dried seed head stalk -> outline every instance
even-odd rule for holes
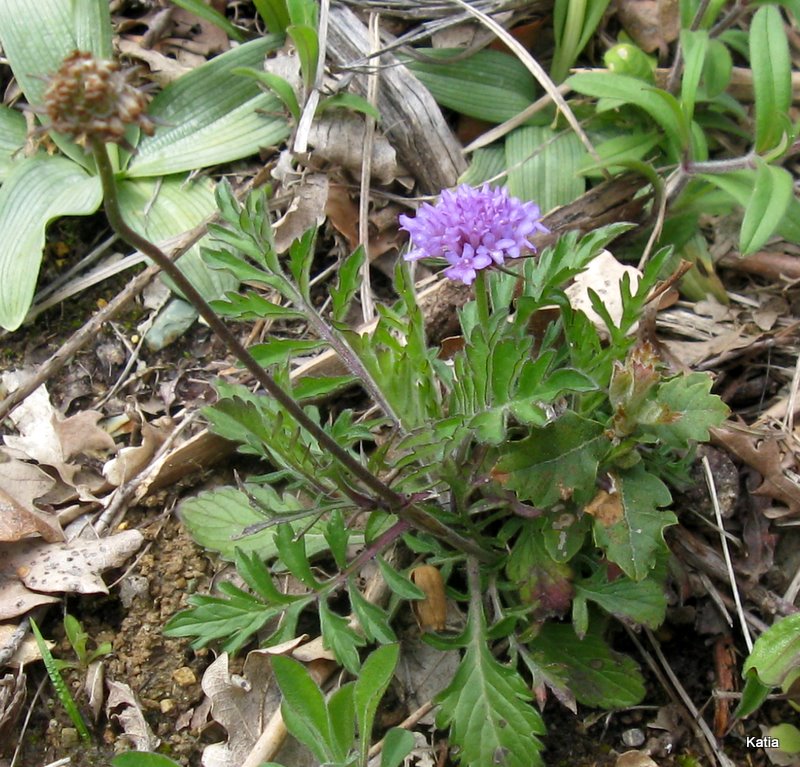
[[[147,135],[152,135],[155,125],[146,114],[147,101],[143,93],[129,83],[127,74],[121,71],[117,62],[97,59],[90,53],[74,50],[63,62],[58,71],[52,76],[44,97],[46,111],[54,131],[69,136],[82,146],[88,146],[93,142],[126,144],[124,134],[127,126],[135,124]]]

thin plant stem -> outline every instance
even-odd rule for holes
[[[105,211],[110,225],[123,240],[154,261],[171,279],[184,296],[197,310],[212,330],[261,385],[291,416],[303,428],[349,472],[382,501],[385,509],[409,520],[415,527],[429,532],[461,551],[470,552],[484,560],[490,557],[488,553],[472,541],[462,537],[424,510],[415,505],[404,496],[393,490],[358,461],[305,413],[301,407],[277,383],[247,350],[241,342],[220,318],[192,284],[162,250],[128,226],[121,213],[114,173],[104,144],[94,139],[91,147],[103,188]]]
[[[475,295],[478,319],[479,325],[488,331],[489,326],[489,317],[490,319],[487,279],[487,274],[485,270],[478,273],[475,283]]]

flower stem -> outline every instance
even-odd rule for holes
[[[489,279],[485,270],[478,273],[475,282],[475,291],[476,305],[479,325],[488,331],[489,323],[489,301],[487,280]]]
[[[265,389],[291,416],[303,428],[349,472],[382,500],[387,510],[410,520],[413,525],[446,541],[456,549],[472,553],[484,560],[488,558],[487,553],[473,542],[464,538],[448,528],[433,516],[417,506],[411,505],[406,497],[393,490],[358,461],[305,413],[303,409],[286,393],[249,352],[173,262],[161,249],[129,227],[122,216],[114,173],[104,144],[93,139],[91,147],[103,188],[105,213],[113,230],[126,242],[154,261],[171,279],[187,300],[191,303],[229,350]]]

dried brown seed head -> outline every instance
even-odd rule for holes
[[[146,114],[147,101],[143,93],[130,84],[126,73],[122,72],[116,62],[97,59],[90,53],[74,50],[63,62],[56,74],[52,76],[44,97],[46,111],[54,131],[67,135],[83,146],[95,141],[125,144],[124,134],[128,125],[136,124],[146,135],[152,135],[155,126]]]

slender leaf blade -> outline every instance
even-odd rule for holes
[[[772,148],[778,143],[787,127],[787,114],[792,95],[791,80],[791,64],[788,41],[779,9],[773,5],[764,5],[757,10],[751,21],[749,43],[755,102],[755,116],[756,152],[762,152]]]

